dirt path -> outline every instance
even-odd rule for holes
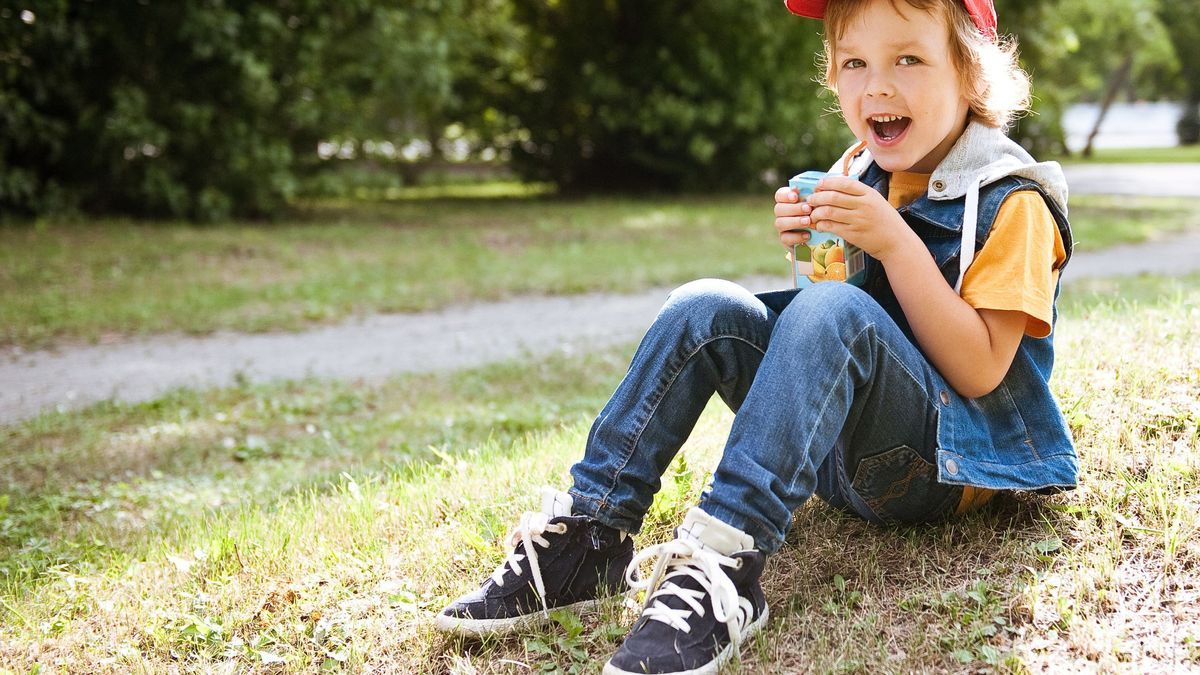
[[[1145,196],[1157,196],[1200,197],[1200,164],[1085,164],[1064,166],[1064,170],[1072,194],[1111,194]]]
[[[147,400],[176,387],[217,387],[231,385],[239,374],[252,382],[308,376],[347,379],[376,379],[407,372],[424,372],[474,366],[529,354],[585,350],[637,340],[653,318],[670,288],[656,288],[630,295],[594,294],[564,297],[523,297],[501,302],[463,306],[436,312],[372,316],[363,320],[293,333],[242,334],[221,332],[205,337],[157,336],[111,345],[86,346],[59,351],[22,352],[12,348],[0,352],[0,424],[11,423],[50,408],[72,409],[110,398],[123,401]],[[1156,271],[1177,275],[1200,269],[1200,233],[1190,233],[1163,247],[1162,243],[1120,247],[1075,255],[1066,282],[1088,277]],[[754,291],[786,286],[786,279],[760,277],[740,281]]]
[[[110,345],[76,347],[59,351],[0,350],[0,424],[12,423],[47,409],[72,409],[110,398],[122,401],[147,400],[176,387],[218,387],[231,385],[239,375],[253,381],[300,378],[306,376],[345,379],[375,379],[408,372],[423,372],[469,367],[530,354],[592,349],[636,340],[652,320],[671,288],[657,288],[629,295],[599,293],[564,297],[522,297],[495,303],[469,305],[428,313],[379,315],[356,321],[294,333],[247,334],[222,332],[207,336],[153,336]],[[785,279],[744,279],[746,286],[759,291],[784,286]]]
[[[9,424],[49,409],[73,409],[110,398],[122,401],[146,400],[178,387],[219,387],[231,385],[239,375],[253,381],[315,377],[346,379],[376,379],[408,372],[422,372],[469,367],[525,355],[588,349],[631,342],[642,336],[670,288],[656,288],[630,295],[594,294],[564,297],[523,297],[495,303],[470,305],[430,313],[385,315],[296,333],[241,334],[219,333],[204,337],[156,336],[114,344],[25,352],[11,347],[0,351],[0,424]],[[1067,284],[1082,278],[1151,272],[1181,274],[1200,269],[1200,231],[1174,238],[1168,246],[1158,242],[1075,255],[1067,275]],[[1171,190],[1159,194],[1200,194],[1200,165],[1185,165],[1198,175],[1195,181],[1179,181],[1177,166]],[[1073,186],[1095,180],[1082,193],[1112,181],[1113,174],[1086,167],[1087,177],[1068,174]],[[783,275],[740,280],[753,291],[787,286]],[[1147,182],[1157,175],[1150,169]]]

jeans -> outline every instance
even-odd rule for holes
[[[672,292],[635,353],[630,368],[592,426],[582,460],[572,467],[574,511],[631,533],[639,530],[665,472],[715,391],[736,415],[711,486],[699,506],[711,515],[753,536],[757,548],[769,555],[781,548],[795,510],[815,494],[834,506],[875,522],[923,522],[952,514],[964,488],[938,483],[935,462],[939,402],[947,400],[948,385],[881,307],[861,289],[842,283],[822,282],[802,291],[781,291],[755,295],[731,282],[701,279]]]

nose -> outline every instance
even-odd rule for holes
[[[867,85],[865,91],[867,96],[880,97],[891,97],[895,92],[894,84],[889,71],[885,69],[873,68],[869,69]]]

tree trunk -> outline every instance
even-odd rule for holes
[[[1184,107],[1182,115],[1176,126],[1177,136],[1181,145],[1194,145],[1200,142],[1200,95],[1192,93]]]
[[[1094,141],[1111,105],[1130,74],[1133,63],[1133,54],[1128,54],[1112,76],[1098,115],[1092,130],[1089,135],[1082,153],[1084,157],[1091,157],[1093,150]]]

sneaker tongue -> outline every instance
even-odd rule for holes
[[[559,491],[549,487],[543,487],[541,490],[541,511],[551,518],[560,517],[570,517],[573,504],[573,499],[568,493]]]
[[[678,538],[692,540],[722,555],[728,556],[739,551],[754,549],[754,541],[752,536],[728,524],[713,517],[698,507],[691,507],[677,533]]]

